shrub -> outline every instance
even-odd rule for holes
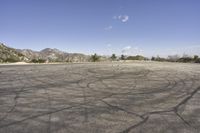
[[[20,59],[12,58],[8,58],[3,61],[5,62],[18,62],[19,60]]]
[[[199,59],[198,55],[194,55],[194,61],[198,60]]]
[[[121,55],[120,59],[123,60],[127,59],[126,58],[125,55]]]
[[[34,63],[45,63],[47,61],[43,59],[32,59],[31,62]]]
[[[116,58],[117,58],[115,54],[112,54],[111,58],[112,60],[116,60]]]
[[[138,56],[129,56],[125,59],[130,60],[146,60],[148,59],[140,55],[136,55]]]
[[[159,62],[167,61],[167,59],[159,57],[159,56],[155,57],[152,57],[151,60],[154,61],[161,61]]]
[[[195,60],[195,63],[200,63],[200,58],[199,58]]]
[[[154,61],[155,61],[155,57],[152,57],[151,60]]]
[[[193,58],[189,57],[183,57],[179,59],[178,58],[178,62],[189,63],[187,62],[192,62],[193,60]]]
[[[91,60],[92,62],[96,62],[99,61],[100,57],[95,53],[95,54],[91,56]]]

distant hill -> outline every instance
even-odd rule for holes
[[[40,57],[40,53],[39,52],[28,49],[22,49],[24,50],[18,49],[16,49],[16,50],[25,56],[30,60],[32,59],[36,59]]]
[[[21,61],[30,62],[34,61],[35,62],[39,60],[41,61],[48,62],[84,62],[89,61],[90,56],[84,55],[85,54],[73,53],[67,53],[63,51],[61,51],[57,49],[46,48],[40,51],[35,51],[28,49],[17,49],[11,48],[7,46],[2,43],[0,43],[0,62],[17,62]]]
[[[1,43],[0,44],[0,62],[15,62],[24,61],[28,61],[28,58],[20,52],[19,53],[16,49],[12,48],[9,47]]]

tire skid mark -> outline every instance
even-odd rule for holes
[[[10,114],[14,111],[17,106],[18,102],[17,100],[18,100],[20,93],[22,93],[25,87],[25,84],[23,83],[21,78],[16,79],[18,80],[23,84],[21,88],[19,89],[20,90],[15,92],[14,103],[13,107],[0,119],[0,122],[4,121],[8,116]],[[25,73],[23,72],[24,77],[25,75]]]
[[[37,115],[33,115],[24,119],[22,119],[22,120],[9,123],[10,124],[1,125],[0,128],[2,128],[10,126],[21,123],[25,121],[34,119],[40,117],[53,114],[54,113],[55,113],[66,110],[71,109],[73,107],[80,107],[90,103],[94,103],[93,102],[101,100],[101,99],[97,98],[93,101],[90,101],[86,103],[80,104],[75,106],[63,108],[62,109],[50,111],[46,113],[42,113]],[[36,78],[33,80],[38,81],[45,84],[48,82],[42,81],[44,80],[40,80]],[[112,95],[107,95],[109,96],[104,96],[102,99],[104,99],[111,96]],[[47,83],[49,84],[49,82]]]
[[[43,86],[40,87],[44,90],[47,97],[48,106],[48,110],[51,111],[51,98],[50,93],[49,93],[47,88]],[[48,124],[47,129],[47,133],[51,133],[51,113],[49,113],[48,116],[48,123],[47,126]],[[36,81],[37,81],[43,84],[44,82],[40,80],[39,80],[35,77],[34,77]],[[38,71],[39,73],[41,72],[39,71]]]
[[[129,127],[120,133],[126,133],[130,132],[135,128],[140,126],[147,122],[151,115],[160,115],[164,113],[174,112],[188,127],[192,125],[184,119],[179,112],[181,107],[187,103],[200,89],[200,87],[192,91],[188,91],[188,95],[183,95],[182,99],[179,103],[174,106],[167,109],[155,111],[150,111],[141,115],[130,111],[126,109],[124,109],[120,106],[112,105],[104,99],[117,95],[122,95],[123,97],[127,95],[140,95],[143,93],[134,93],[138,83],[136,78],[144,78],[145,80],[153,81],[149,75],[148,76],[150,70],[145,70],[145,72],[140,71],[136,73],[134,73],[133,77],[133,81],[125,90],[128,92],[109,91],[107,92],[102,89],[102,90],[93,87],[90,85],[99,82],[103,87],[103,88],[107,89],[110,87],[103,81],[107,79],[111,79],[115,82],[120,82],[121,86],[125,86],[127,82],[121,82],[120,75],[122,79],[124,75],[130,74],[128,75],[130,76],[126,79],[130,78],[132,73],[128,73],[132,69],[125,71],[127,69],[118,67],[113,69],[112,73],[106,72],[100,73],[105,69],[101,69],[101,67],[92,68],[88,69],[83,69],[79,72],[74,72],[68,73],[66,66],[64,69],[67,72],[63,73],[60,72],[56,73],[57,69],[49,74],[50,75],[59,75],[59,79],[50,79],[53,78],[47,74],[41,78],[41,74],[39,77],[33,77],[33,80],[42,83],[41,87],[45,90],[46,97],[48,102],[47,105],[49,109],[47,112],[42,113],[30,116],[19,121],[15,121],[4,125],[4,127],[0,125],[0,128],[2,128],[21,123],[27,120],[32,120],[44,116],[49,116],[49,123],[48,127],[47,132],[51,132],[51,115],[58,112],[62,111],[69,110],[76,108],[84,109],[85,120],[89,121],[88,118],[88,112],[87,107],[90,103],[94,103],[98,101],[102,102],[111,108],[125,112],[141,118],[141,121]],[[48,85],[55,86],[56,81],[58,84],[61,80],[66,81],[66,85],[69,83],[65,80],[70,78],[71,75],[75,74],[81,76],[81,79],[77,81],[72,82],[72,84],[76,84],[82,91],[82,96],[79,98],[83,98],[83,102],[79,104],[73,106],[56,109],[51,109],[51,101],[52,101],[50,93],[51,90],[48,89]],[[173,92],[168,94],[168,98],[171,95],[176,95],[181,89],[184,91],[189,88],[194,88],[195,81],[188,77],[183,79],[179,73],[175,74],[176,76],[170,74],[169,72],[168,75],[159,75],[155,74],[160,80],[158,81],[166,81],[166,85],[162,88],[150,88],[153,94],[156,93],[161,93],[167,90]],[[185,81],[185,80],[193,81],[189,86]],[[88,89],[94,92],[94,93],[87,94]],[[88,102],[88,99],[94,97],[94,100]],[[145,97],[146,96],[151,93],[144,92]],[[97,92],[102,92],[99,97]],[[72,95],[72,98],[76,97],[76,95]],[[176,86],[178,89],[173,90]],[[37,73],[42,73],[47,71],[39,72]],[[120,100],[117,96],[116,100]],[[56,85],[56,87],[62,87],[57,85]],[[21,91],[25,93],[25,90]],[[83,85],[80,83],[84,83]],[[187,87],[184,86],[188,85]],[[70,88],[65,87],[68,89]]]
[[[140,116],[144,117],[142,118],[147,118],[147,120],[144,121],[144,120],[135,125],[132,126],[122,131],[121,133],[127,133],[131,131],[133,129],[145,123],[148,119],[151,115],[156,114],[156,115],[158,114],[159,115],[163,113],[165,113],[174,112],[184,123],[190,127],[196,129],[190,125],[191,124],[187,122],[178,112],[179,107],[187,103],[200,89],[200,87],[197,88],[190,93],[189,96],[188,96],[185,98],[179,103],[175,106],[169,109],[165,110],[156,111],[148,112]],[[185,82],[183,81],[186,79],[182,79],[184,80],[181,80],[183,86],[185,86]],[[177,84],[173,86],[173,88],[178,84],[176,83],[174,84]],[[191,86],[192,87],[193,85],[193,81]],[[191,79],[190,79],[190,80],[194,81]]]

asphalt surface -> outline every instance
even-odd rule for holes
[[[133,63],[96,63],[74,64],[46,65],[4,65],[0,66],[0,133],[130,133],[200,133],[200,65],[196,64],[167,63],[145,62],[135,62]]]

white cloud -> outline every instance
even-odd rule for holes
[[[129,50],[133,47],[129,46],[127,46],[122,49],[124,50]]]
[[[127,22],[129,20],[129,16],[126,15],[122,17],[121,20],[123,22]]]
[[[112,29],[114,27],[110,26],[107,26],[109,27],[105,27],[104,30],[108,31]]]
[[[127,46],[122,49],[122,53],[125,54],[129,53],[132,47],[131,46]]]
[[[144,51],[138,47],[135,47],[127,46],[123,48],[121,52],[123,53],[121,54],[130,55],[142,55]]]
[[[129,16],[127,15],[121,15],[117,16],[114,16],[113,19],[120,20],[120,21],[125,23],[126,22],[129,20]]]

